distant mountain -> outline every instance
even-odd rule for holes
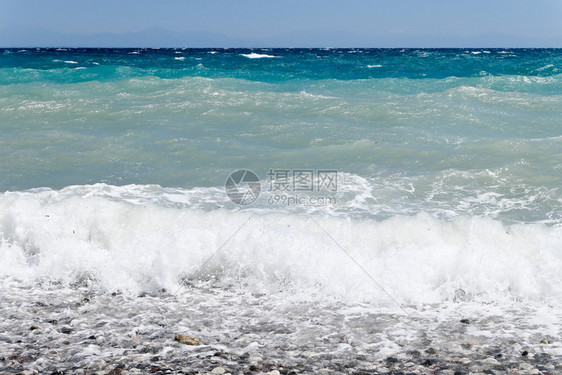
[[[454,35],[405,35],[401,36],[393,35],[379,35],[372,37],[352,33],[344,31],[336,32],[324,32],[302,31],[274,36],[253,41],[255,46],[278,47],[358,47],[389,48],[515,48],[519,47],[542,48],[562,48],[562,38],[543,38],[519,37],[500,34],[484,34],[465,37]]]
[[[150,28],[138,32],[85,34],[72,34],[62,33],[45,30],[8,30],[0,31],[0,46],[5,47],[164,47],[191,47],[195,48],[212,47],[234,47],[237,42],[221,34],[201,31],[174,32],[158,28]]]
[[[222,34],[202,31],[190,31],[176,32],[154,27],[137,32],[85,34],[72,34],[41,30],[0,30],[0,47],[163,47],[219,48],[292,47],[314,48],[331,47],[379,47],[444,48],[453,47],[468,48],[473,47],[477,48],[550,47],[562,47],[562,38],[533,38],[517,37],[498,34],[477,35],[468,37],[449,35],[411,35],[407,36],[379,35],[372,37],[341,31],[299,31],[271,36],[259,36],[252,38],[232,38]]]

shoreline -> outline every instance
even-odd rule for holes
[[[251,295],[215,288],[190,288],[180,295],[146,295],[132,298],[114,293],[93,293],[87,288],[11,288],[4,285],[0,288],[7,302],[0,306],[1,315],[7,317],[0,324],[0,373],[41,374],[92,374],[99,375],[132,374],[271,374],[356,374],[535,374],[554,375],[562,372],[562,345],[555,335],[562,310],[547,306],[539,307],[523,303],[508,305],[479,304],[467,302],[442,304],[408,309],[412,316],[401,315],[391,309],[364,304],[349,305],[331,302],[290,302],[277,295]],[[187,345],[174,340],[177,334],[191,334],[200,341],[200,345]]]

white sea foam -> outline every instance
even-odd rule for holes
[[[549,69],[554,67],[554,65],[552,64],[548,64],[542,67],[537,69],[537,71],[541,71]]]
[[[181,61],[185,60],[185,57],[181,56],[183,57],[176,57],[173,59],[177,60],[180,60]]]
[[[240,55],[251,59],[268,58],[278,58],[279,56],[270,55],[266,54],[260,54],[252,52],[253,53],[247,54],[242,54]]]
[[[327,96],[318,94],[314,94],[310,93],[305,90],[302,90],[299,94],[302,96],[309,98],[320,99],[336,99],[336,97],[331,96]]]
[[[252,210],[193,208],[192,201],[198,195],[214,196],[219,190],[167,190],[167,197],[159,187],[115,187],[103,185],[73,187],[58,191],[46,189],[27,192],[5,193],[0,199],[0,277],[8,276],[27,282],[49,280],[67,283],[88,280],[103,289],[136,292],[143,290],[177,289],[181,280],[200,278],[215,280],[222,285],[233,285],[252,291],[293,291],[352,301],[365,300],[384,301],[389,297],[373,282],[372,277],[399,302],[427,303],[451,300],[460,289],[467,298],[478,300],[522,299],[555,302],[562,298],[562,282],[558,276],[562,265],[562,228],[536,224],[507,226],[486,217],[460,217],[451,221],[438,220],[426,214],[392,217],[386,220],[355,219],[331,216],[329,210],[311,216],[272,209],[256,209]],[[497,199],[490,195],[481,199]]]
[[[367,65],[368,68],[378,68],[384,66],[380,64],[375,64],[373,65]]]
[[[70,64],[78,64],[78,62],[70,60],[66,60],[68,61],[64,61],[65,63]]]

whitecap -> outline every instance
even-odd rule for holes
[[[260,54],[252,52],[253,53],[247,54],[242,54],[240,55],[251,59],[266,58],[276,58],[280,56],[276,56],[264,54]]]
[[[552,64],[548,64],[542,67],[537,69],[537,71],[541,71],[546,70],[555,66]]]

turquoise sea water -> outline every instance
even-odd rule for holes
[[[354,295],[371,298],[371,286],[354,290],[363,277],[334,278],[332,270],[340,269],[341,253],[326,257],[324,250],[335,244],[323,233],[310,232],[309,214],[370,272],[388,283],[383,285],[399,300],[447,300],[460,288],[475,295],[560,299],[562,284],[558,274],[562,260],[562,50],[542,49],[322,49],[5,49],[0,51],[0,192],[0,232],[2,236],[2,274],[30,281],[47,276],[72,280],[86,272],[108,289],[139,289],[174,285],[208,263],[204,262],[251,214],[252,221],[230,252],[216,260],[233,279],[250,278],[258,285],[290,281],[305,288],[322,285],[327,295]],[[337,170],[337,187],[327,204],[284,204],[267,191],[268,172],[275,170]],[[230,172],[244,167],[253,171],[264,181],[260,198],[250,206],[240,207],[229,201],[223,187]],[[419,268],[429,258],[432,269]],[[348,275],[357,273],[352,263]]]

